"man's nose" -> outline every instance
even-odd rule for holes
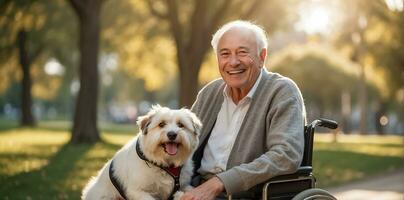
[[[232,66],[238,66],[240,63],[240,61],[237,55],[231,55],[230,57],[229,64]]]

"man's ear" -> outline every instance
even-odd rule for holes
[[[267,49],[266,48],[262,48],[262,49],[259,56],[260,56],[260,60],[262,63],[263,66],[266,59],[267,53]]]

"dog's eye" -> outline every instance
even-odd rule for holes
[[[162,128],[167,124],[164,122],[160,122],[159,125],[160,128]]]
[[[184,126],[181,122],[177,122],[177,126],[180,128],[183,128]]]

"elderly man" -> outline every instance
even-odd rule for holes
[[[300,91],[293,81],[278,74],[269,72],[264,68],[267,52],[267,42],[265,31],[258,26],[246,21],[233,21],[220,28],[214,35],[211,43],[217,58],[221,78],[213,81],[205,86],[199,93],[192,109],[203,122],[203,127],[200,138],[200,145],[194,154],[195,170],[195,179],[198,186],[184,195],[181,200],[196,199],[213,199],[223,197],[227,194],[237,198],[238,195],[252,199],[257,199],[261,189],[255,186],[275,176],[294,172],[300,164],[303,155],[304,141],[303,130],[306,122],[304,104]]]

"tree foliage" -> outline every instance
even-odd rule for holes
[[[71,39],[75,37],[73,24],[68,20],[74,15],[66,9],[67,4],[61,0],[48,2],[34,1],[3,1],[0,7],[2,13],[0,23],[1,30],[0,33],[0,71],[0,93],[4,92],[13,81],[20,81],[22,77],[18,62],[18,58],[16,41],[18,30],[23,29],[27,30],[29,47],[29,51],[39,56],[30,55],[37,58],[33,62],[30,70],[33,82],[33,89],[32,94],[34,98],[41,99],[53,99],[59,91],[59,87],[56,87],[64,77],[46,74],[44,69],[44,65],[50,58],[54,57],[66,67],[65,73],[72,69],[70,63],[74,53],[73,47]],[[48,82],[55,83],[51,87]],[[62,22],[65,26],[59,26]]]
[[[308,45],[294,45],[287,48],[278,53],[276,53],[270,61],[269,68],[271,71],[278,72],[294,80],[301,89],[305,99],[313,105],[317,105],[316,109],[325,111],[327,108],[335,111],[340,108],[340,97],[341,93],[346,92],[352,93],[356,91],[355,87],[358,71],[354,63],[345,58],[330,47],[312,44]]]
[[[381,95],[382,98],[387,99],[392,97],[404,84],[404,68],[402,50],[403,46],[404,30],[403,26],[401,25],[404,21],[404,16],[403,12],[389,10],[384,0],[369,1],[361,0],[347,1],[341,4],[342,11],[346,13],[343,28],[340,33],[335,35],[335,44],[351,58],[355,57],[359,50],[361,63],[367,69],[366,73],[370,74],[378,73],[378,76],[383,78],[386,83],[389,87],[383,87],[384,91]],[[357,42],[360,42],[362,46],[358,49]],[[378,84],[381,85],[380,79]]]

